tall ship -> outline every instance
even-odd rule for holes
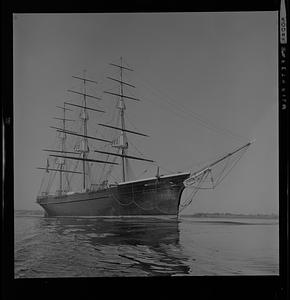
[[[119,62],[108,64],[119,74],[115,77],[107,76],[106,80],[113,83],[113,89],[103,91],[103,95],[110,97],[114,104],[109,120],[102,122],[102,115],[109,113],[99,106],[103,99],[89,91],[97,86],[98,82],[86,76],[85,72],[80,76],[72,76],[79,84],[79,89],[68,90],[68,92],[78,97],[78,103],[65,101],[62,106],[57,106],[61,115],[54,118],[60,125],[51,127],[56,133],[56,141],[52,149],[43,149],[47,155],[45,166],[37,168],[43,170],[41,185],[36,201],[44,210],[46,216],[94,216],[115,217],[138,216],[165,216],[176,217],[186,207],[190,204],[198,191],[202,189],[214,189],[223,179],[244,154],[252,142],[250,141],[218,157],[213,161],[196,170],[189,170],[166,174],[161,174],[159,166],[153,159],[145,157],[140,150],[138,155],[132,154],[130,149],[135,147],[130,142],[130,135],[145,138],[149,135],[127,126],[126,107],[132,102],[141,101],[129,91],[136,87],[126,80],[125,73],[134,71],[121,58]],[[155,176],[139,179],[134,174],[132,164],[134,162],[150,164],[155,167]],[[181,201],[184,190],[189,191],[185,200]],[[95,135],[88,132],[91,124],[95,129]],[[75,113],[78,119],[72,119],[69,115]]]

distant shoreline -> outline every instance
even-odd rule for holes
[[[26,215],[44,215],[44,211],[42,210],[22,210],[14,209],[14,214],[17,215],[23,215],[21,216]]]
[[[274,214],[244,214],[224,213],[196,213],[194,214],[184,214],[180,215],[181,217],[192,218],[237,218],[266,219],[278,219],[279,217],[278,215]],[[14,214],[19,215],[44,215],[44,211],[42,210],[16,210],[18,209],[14,210]]]
[[[243,214],[225,213],[194,213],[196,214],[181,215],[179,215],[183,217],[194,218],[239,218],[258,219],[279,219],[279,216],[275,214]]]

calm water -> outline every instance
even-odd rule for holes
[[[278,257],[278,220],[248,219],[208,219],[179,217],[179,220],[173,220],[146,218],[125,218],[121,219],[103,218],[46,218],[42,216],[17,214],[15,218],[15,278],[48,277],[146,276],[223,275],[272,275],[279,274]]]

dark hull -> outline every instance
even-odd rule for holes
[[[173,216],[177,216],[178,214],[181,195],[184,188],[183,181],[189,177],[189,173],[184,173],[152,179],[123,183],[116,186],[101,190],[58,196],[51,195],[45,196],[38,196],[37,203],[43,207],[47,216],[158,216],[162,215]]]

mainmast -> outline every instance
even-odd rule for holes
[[[82,138],[81,149],[83,161],[83,166],[82,170],[83,174],[83,190],[86,190],[86,164],[87,152],[89,152],[87,134],[87,122],[89,118],[86,108],[86,85],[85,72],[84,70],[83,87],[83,108],[80,116],[82,120],[83,124],[83,133],[84,137]]]
[[[125,104],[125,99],[136,101],[140,101],[140,99],[124,94],[124,86],[135,88],[135,86],[123,80],[123,74],[124,70],[133,71],[133,69],[124,66],[122,56],[120,59],[120,64],[109,63],[113,66],[119,68],[120,72],[120,76],[119,79],[110,77],[107,78],[118,83],[119,85],[119,93],[108,91],[103,92],[114,96],[118,96],[118,101],[117,108],[119,109],[121,124],[121,126],[119,127],[99,123],[98,125],[105,127],[111,128],[120,131],[120,134],[116,140],[112,141],[112,147],[119,149],[119,153],[106,152],[102,151],[95,150],[95,152],[112,155],[113,156],[117,156],[121,157],[122,161],[122,181],[125,182],[128,178],[129,174],[126,174],[126,170],[128,169],[128,160],[131,159],[150,162],[154,162],[153,160],[136,157],[131,155],[127,155],[128,150],[128,146],[127,133],[142,136],[148,137],[148,135],[131,130],[126,129],[125,118],[126,105]]]
[[[121,148],[122,160],[122,178],[124,183],[126,180],[125,167],[126,159],[124,156],[126,153],[126,149],[128,148],[128,144],[126,139],[125,124],[124,112],[126,108],[123,98],[123,86],[122,77],[123,73],[122,62],[122,57],[121,57],[120,76],[120,92],[121,96],[120,98],[119,105],[121,121],[121,129],[122,127],[121,135],[121,139],[123,142],[123,147]]]
[[[75,120],[66,119],[66,110],[65,103],[63,107],[57,107],[60,108],[63,110],[63,117],[61,118],[54,118],[62,121],[62,126],[63,132],[59,132],[59,138],[61,141],[61,151],[63,154],[66,150],[65,146],[66,144],[66,132],[65,134],[66,126],[66,121],[73,121]],[[59,174],[59,189],[57,193],[60,195],[63,193],[63,172],[66,172],[65,168],[65,164],[66,162],[64,158],[58,158],[57,164],[59,165],[59,170],[58,168]]]
[[[118,140],[117,143],[113,144],[112,146],[120,149],[119,153],[121,157],[122,161],[122,181],[125,182],[126,180],[126,170],[127,158],[126,154],[127,154],[128,145],[126,133],[125,120],[125,114],[126,106],[124,101],[124,97],[125,98],[138,101],[140,100],[132,97],[126,96],[125,96],[123,92],[123,84],[133,87],[135,87],[123,81],[123,71],[124,69],[128,70],[133,71],[133,70],[123,66],[123,60],[121,56],[120,61],[120,65],[114,64],[111,63],[110,65],[117,67],[120,69],[120,80],[114,78],[108,77],[108,79],[114,80],[120,84],[120,90],[119,94],[115,93],[108,92],[104,92],[106,93],[114,95],[119,96],[119,101],[117,107],[119,109],[121,122],[120,135]]]
[[[60,177],[59,188],[61,194],[62,192],[62,183],[63,173],[62,171],[64,167],[65,163],[65,159],[62,158],[63,164],[60,165],[60,171],[59,173]],[[58,134],[62,135],[61,136],[61,150],[62,152],[65,151],[65,144],[66,136],[65,132],[63,132]],[[64,108],[63,111],[63,121],[62,119],[63,130],[65,130],[65,110]],[[65,104],[64,103],[64,107],[65,109]]]

